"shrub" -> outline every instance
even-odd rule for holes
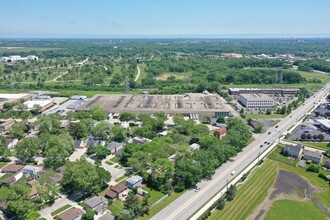
[[[318,173],[320,168],[319,166],[314,164],[311,164],[307,166],[306,169],[307,171],[312,172]]]

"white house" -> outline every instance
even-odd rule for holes
[[[16,62],[21,60],[21,56],[17,55],[12,55],[14,56],[9,56],[9,58],[8,62]]]
[[[7,148],[10,150],[11,150],[15,149],[18,142],[18,139],[7,139],[6,144]]]
[[[37,166],[27,165],[23,168],[23,172],[24,174],[33,175],[37,175],[37,173],[41,171],[42,168]]]
[[[33,55],[30,55],[26,57],[28,61],[34,61],[35,59],[35,61],[39,59],[37,56]]]
[[[8,62],[9,58],[10,57],[1,57],[0,60],[0,62]]]

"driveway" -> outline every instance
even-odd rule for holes
[[[70,205],[77,208],[84,209],[76,203],[68,199],[63,195],[62,194],[62,198],[58,198],[52,206],[44,208],[45,209],[40,210],[41,217],[48,219],[53,219],[51,215],[51,213],[64,206],[65,205],[69,204]]]
[[[110,185],[112,185],[116,184],[115,179],[116,179],[122,176],[126,173],[125,169],[121,169],[115,168],[116,163],[113,165],[109,165],[106,163],[105,162],[109,160],[113,157],[113,155],[109,155],[106,159],[102,160],[102,167],[106,170],[110,172],[112,177],[110,183]]]
[[[73,162],[79,160],[82,156],[87,150],[87,148],[77,148],[69,158],[70,161]]]

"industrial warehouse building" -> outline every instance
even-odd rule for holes
[[[238,96],[239,100],[242,104],[244,106],[248,108],[271,108],[273,107],[275,103],[272,97],[269,96],[265,94],[257,94],[253,93],[255,94],[242,94]]]
[[[258,93],[269,94],[274,94],[291,95],[296,95],[300,93],[300,89],[269,89],[263,88],[265,89],[259,88],[230,88],[229,87],[228,92],[231,95],[250,94]]]

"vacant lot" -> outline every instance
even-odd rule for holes
[[[271,209],[267,214],[265,218],[265,220],[276,220],[280,219],[291,220],[289,219],[296,220],[294,219],[305,220],[316,219],[318,220],[327,219],[325,215],[312,203],[308,202],[295,201],[289,200],[278,200],[280,201],[275,201],[271,208]]]

